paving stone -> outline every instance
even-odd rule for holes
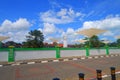
[[[102,74],[105,75],[110,75],[110,67],[114,66],[115,68],[116,66],[116,71],[120,71],[120,56],[113,56],[111,57],[96,58],[92,59],[82,59],[66,61],[64,62],[65,61],[57,62],[52,62],[51,60],[47,63],[38,63],[40,62],[33,64],[24,64],[16,66],[6,66],[0,67],[0,80],[51,80],[56,77],[60,78],[62,80],[79,80],[78,77],[78,73],[82,73],[81,72],[85,74],[85,80],[95,80],[96,76],[96,69],[100,69],[102,70]],[[120,74],[117,74],[117,80],[120,80]],[[104,78],[103,80],[110,80],[110,77],[106,77],[108,78]]]

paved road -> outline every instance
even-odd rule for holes
[[[8,66],[0,67],[0,80],[51,80],[55,77],[59,77],[62,80],[79,80],[78,77],[78,73],[82,72],[85,73],[85,80],[96,80],[94,79],[96,76],[96,69],[101,69],[103,75],[110,74],[110,69],[108,69],[112,66],[116,67],[116,71],[120,71],[120,56],[115,56],[117,57],[113,56],[115,57],[111,57],[105,58],[107,57],[102,58],[92,59],[79,60],[73,61],[57,62],[41,63],[31,64],[27,64],[16,66]],[[103,80],[108,80],[108,78],[107,78]],[[118,80],[119,80],[120,80],[120,79],[118,79],[118,76],[117,79]],[[120,74],[118,75],[119,76]]]

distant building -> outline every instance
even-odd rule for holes
[[[63,44],[58,44],[58,46],[62,48],[63,46]]]

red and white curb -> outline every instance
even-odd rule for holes
[[[74,60],[72,61],[79,60],[92,59],[104,58],[107,57],[108,58],[109,57],[113,57],[120,56],[120,54],[113,54],[109,55],[100,55],[94,56],[84,57],[86,56],[80,57],[82,56],[78,57],[76,57],[70,58],[72,57],[68,58],[70,57],[66,58],[55,59],[49,60],[41,60],[40,62],[40,60],[28,62],[27,61],[25,62],[26,61],[20,62],[15,62],[4,64],[0,64],[0,67],[9,66],[14,66],[26,64],[30,64],[41,63],[56,62],[69,61]],[[107,75],[102,76],[105,77]]]

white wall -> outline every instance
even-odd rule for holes
[[[42,50],[38,50],[36,51],[15,51],[15,60],[22,60],[35,59],[49,58],[55,58],[56,56],[56,51],[55,50],[51,51],[53,50],[44,50],[40,51]]]
[[[66,57],[79,56],[85,56],[86,54],[86,50],[62,50],[60,51],[61,57]]]
[[[109,49],[110,54],[120,54],[120,49]]]
[[[35,59],[50,58],[56,58],[56,50],[33,50],[35,51],[32,50],[30,51],[15,51],[15,58],[16,62],[18,60],[24,60]],[[86,50],[60,50],[60,53],[61,57],[65,57],[80,56],[86,56]],[[91,49],[90,51],[90,55],[105,55],[106,53],[106,49]],[[0,62],[7,61],[8,61],[8,51],[0,51]],[[120,49],[109,49],[110,54],[120,54]]]
[[[0,51],[0,62],[3,61],[8,61],[8,51]]]
[[[106,53],[106,49],[91,49],[90,51],[90,55],[105,55]]]

